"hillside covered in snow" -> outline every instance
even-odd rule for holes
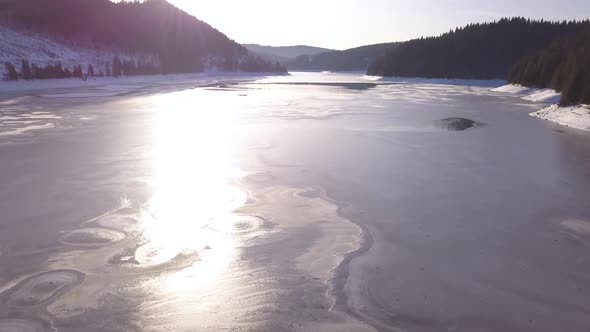
[[[3,77],[7,75],[7,64],[12,64],[20,75],[22,71],[22,65],[23,59],[31,65],[43,68],[61,63],[63,70],[68,69],[71,75],[76,66],[82,66],[85,75],[87,75],[90,67],[95,76],[104,76],[111,71],[113,59],[118,56],[123,61],[134,61],[138,63],[147,63],[158,66],[158,58],[156,54],[127,53],[114,48],[86,47],[76,46],[66,42],[50,38],[45,35],[29,31],[20,31],[4,26],[0,26],[0,61],[3,65],[0,68]]]
[[[1,0],[0,5],[0,52],[1,72],[5,79],[32,78],[54,78],[88,76],[114,76],[165,73],[188,73],[212,70],[253,72],[257,71],[274,72],[286,70],[279,65],[265,60],[249,51],[206,23],[184,12],[163,0],[151,0],[143,2],[126,2],[114,3],[108,0]]]

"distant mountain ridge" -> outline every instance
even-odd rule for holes
[[[341,51],[330,51],[317,54],[309,54],[301,55],[288,62],[287,66],[289,70],[331,71],[366,71],[371,63],[377,58],[392,48],[396,47],[400,43],[394,42],[389,43],[385,43],[362,46]]]
[[[148,73],[180,73],[197,72],[213,69],[228,71],[269,71],[281,72],[287,69],[253,54],[243,47],[206,23],[192,16],[163,0],[152,0],[115,3],[107,0],[0,0],[0,25],[16,33],[35,34],[33,38],[43,44],[54,44],[67,45],[69,51],[81,50],[85,53],[114,54],[117,60],[113,56],[110,71],[120,68],[120,73],[128,75]],[[14,54],[0,39],[0,54],[13,54],[0,59],[5,62],[8,70],[9,64],[18,68],[19,63],[15,63]],[[57,56],[55,51],[39,49],[34,56],[41,54],[54,55],[54,65],[64,61]],[[51,72],[60,72],[67,77],[66,69],[74,69],[61,67]],[[147,63],[139,63],[138,55],[145,59],[152,59]],[[20,54],[23,60],[34,62],[25,54]],[[92,63],[78,63],[84,68]],[[105,75],[108,68],[101,68]],[[80,57],[81,62],[86,58]]]
[[[267,46],[256,44],[244,44],[242,45],[251,51],[260,55],[266,56],[270,56],[274,57],[278,59],[287,60],[294,59],[298,56],[303,55],[313,55],[334,50],[330,49],[305,45],[285,46]]]

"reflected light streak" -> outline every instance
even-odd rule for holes
[[[182,253],[194,253],[199,255],[199,261],[189,269],[182,272],[178,276],[183,278],[169,278],[169,284],[181,290],[197,287],[206,287],[207,282],[213,280],[229,263],[234,248],[230,234],[217,231],[211,226],[215,219],[224,218],[246,202],[246,194],[231,185],[231,181],[241,173],[233,166],[232,153],[236,147],[239,125],[234,99],[223,100],[212,92],[200,90],[188,90],[154,97],[156,107],[153,118],[153,141],[154,195],[146,205],[141,218],[144,229],[143,237],[147,243],[137,249],[136,260],[142,265],[157,265],[168,261]]]

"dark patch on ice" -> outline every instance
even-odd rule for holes
[[[445,129],[449,131],[463,131],[474,127],[478,124],[476,122],[470,119],[463,118],[457,117],[449,117],[434,122],[437,127]]]

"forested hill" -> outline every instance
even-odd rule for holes
[[[527,57],[514,66],[508,78],[511,83],[554,89],[562,93],[561,105],[582,102],[590,105],[590,26],[575,35],[564,37],[555,41],[547,48],[532,56]]]
[[[398,44],[396,43],[384,43],[380,44],[368,45],[341,51],[331,51],[313,55],[300,55],[294,60],[289,61],[287,67],[291,70],[311,70],[342,71],[367,70],[370,63],[390,49]]]
[[[287,46],[267,46],[256,44],[242,44],[249,50],[270,60],[279,61],[285,63],[290,60],[295,58],[300,55],[306,54],[313,55],[334,50],[330,49],[323,48],[305,45]]]
[[[513,18],[491,23],[471,24],[465,27],[456,29],[437,37],[421,38],[402,43],[385,54],[372,63],[368,71],[369,75],[441,78],[488,79],[507,78],[512,66],[526,56],[531,55],[547,46],[556,39],[565,35],[572,34],[589,25],[589,21],[579,22],[559,22],[533,21],[522,18]]]
[[[283,69],[278,66],[256,56],[211,26],[184,12],[163,0],[152,0],[114,3],[108,0],[0,0],[0,24],[14,29],[30,31],[49,36],[54,40],[82,48],[112,50],[126,54],[146,54],[155,55],[157,59],[157,71],[164,73],[198,72],[213,67],[223,70],[234,71],[277,71]]]

